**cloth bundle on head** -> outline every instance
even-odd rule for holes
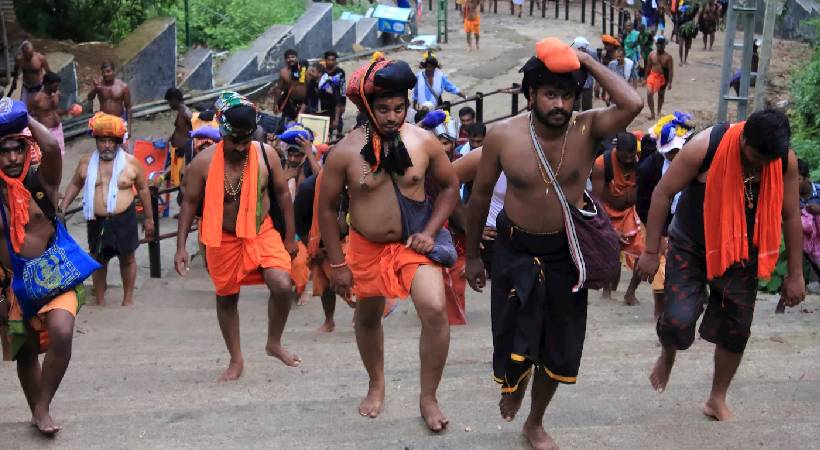
[[[17,134],[22,132],[28,125],[29,121],[27,108],[25,103],[14,100],[8,97],[3,97],[0,101],[0,137],[11,134]]]
[[[97,112],[88,122],[89,134],[94,137],[107,137],[122,140],[127,132],[127,127],[124,120],[120,117],[101,112]]]
[[[256,105],[244,96],[232,91],[226,91],[221,93],[215,104],[215,111],[216,119],[219,125],[219,129],[222,136],[233,134],[236,130],[255,131],[258,120],[258,111]]]
[[[428,129],[433,129],[444,123],[448,118],[447,113],[442,110],[434,110],[427,113],[421,123],[421,127]]]
[[[522,92],[527,100],[529,100],[529,89],[549,84],[570,85],[574,86],[574,94],[579,94],[587,78],[587,71],[582,68],[579,60],[574,50],[558,39],[553,37],[544,39],[536,43],[536,56],[530,58],[519,71],[524,74],[521,86]]]
[[[437,137],[444,137],[451,141],[456,141],[458,137],[458,132],[457,128],[456,121],[451,118],[447,113],[444,121],[435,127],[434,132]]]
[[[604,34],[601,38],[603,44],[606,45],[611,45],[617,47],[621,47],[621,42],[616,38],[608,34]]]
[[[299,145],[298,138],[299,138],[313,142],[314,136],[312,132],[300,123],[294,122],[291,126],[286,129],[285,132],[276,137],[287,144],[295,145]]]
[[[378,124],[371,107],[371,103],[374,95],[389,93],[396,93],[402,95],[406,98],[407,92],[415,86],[416,77],[409,65],[403,61],[393,61],[385,59],[381,59],[363,66],[354,72],[350,78],[346,91],[346,96],[356,105],[359,110],[367,115],[369,122],[367,128],[367,141],[361,152],[362,156],[370,165],[371,171],[375,173],[381,169],[402,175],[406,169],[412,165],[410,158],[398,132],[391,136],[385,136]],[[388,152],[383,148],[388,145]],[[405,123],[403,118],[399,123]]]
[[[189,136],[194,139],[209,139],[217,142],[221,140],[221,135],[218,129],[208,125],[206,125],[189,132]]]
[[[681,149],[694,132],[694,126],[691,115],[683,112],[674,112],[674,113],[663,117],[652,127],[648,131],[649,135],[656,141],[657,150],[661,153],[666,153],[674,149]]]
[[[575,38],[573,42],[572,47],[579,49],[588,49],[590,45],[590,43],[585,37],[579,36]]]

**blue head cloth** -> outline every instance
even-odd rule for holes
[[[446,113],[442,110],[435,110],[428,113],[424,118],[421,123],[422,127],[429,129],[433,129],[443,123],[444,123],[447,118]]]
[[[285,131],[285,132],[277,136],[280,140],[288,144],[298,145],[297,138],[301,138],[309,141],[313,141],[314,139],[313,133],[303,125],[301,123],[295,122],[289,127]]]
[[[189,135],[192,138],[205,138],[210,139],[214,141],[221,141],[222,137],[220,132],[218,129],[208,125],[196,129],[190,132]]]
[[[23,102],[12,99],[8,97],[3,97],[0,101],[0,137],[12,134],[19,134],[28,126],[29,122],[27,107]]]

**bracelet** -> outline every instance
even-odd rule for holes
[[[337,264],[330,264],[330,268],[335,269],[342,268],[347,266],[347,262],[345,260],[344,262]]]

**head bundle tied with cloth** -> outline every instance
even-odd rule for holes
[[[24,133],[29,123],[27,107],[24,103],[5,97],[0,100],[0,149],[7,151],[12,148],[23,155],[23,163],[18,173],[6,173],[13,171],[4,167],[0,171],[0,177],[6,188],[6,196],[5,201],[10,213],[9,234],[13,250],[19,252],[25,239],[25,227],[29,221],[29,206],[32,194],[24,187],[24,181],[30,169],[32,156],[37,150],[37,144],[31,136]],[[17,146],[11,147],[9,142],[16,142]]]
[[[400,128],[388,135],[383,130],[374,114],[373,105],[375,97],[394,96],[402,96],[408,104],[407,92],[415,86],[416,77],[409,65],[403,61],[393,61],[385,59],[379,59],[360,68],[351,75],[345,95],[369,118],[366,127],[366,142],[361,151],[362,156],[368,163],[372,172],[377,172],[383,169],[388,172],[403,175],[406,169],[413,165],[408,153],[401,139]],[[405,120],[404,116],[399,123],[403,124]],[[405,106],[405,116],[407,111]]]
[[[96,139],[113,139],[117,144],[112,148],[108,147],[104,143],[102,148],[99,143],[89,159],[83,190],[83,214],[86,220],[91,220],[95,219],[94,200],[96,193],[96,183],[99,172],[99,165],[101,160],[107,162],[112,161],[112,171],[109,181],[106,200],[105,198],[107,214],[113,214],[116,208],[119,189],[117,182],[126,166],[126,156],[119,148],[125,135],[127,127],[123,119],[119,117],[101,112],[97,112],[88,122],[88,131]]]
[[[230,195],[239,199],[239,210],[236,221],[235,236],[239,238],[253,238],[257,235],[262,218],[261,202],[257,202],[259,193],[259,162],[257,153],[257,146],[252,143],[246,147],[248,151],[240,150],[246,153],[242,174],[238,181],[241,185],[239,192],[229,192],[225,182],[225,139],[217,143],[208,172],[205,188],[203,214],[200,229],[200,241],[205,245],[211,247],[220,247],[222,240],[222,225],[225,196]],[[250,141],[251,136],[256,129],[258,121],[257,108],[251,101],[235,92],[227,91],[221,94],[215,105],[216,115],[221,135],[231,140],[234,146]]]
[[[530,100],[530,89],[537,89],[542,86],[555,86],[573,93],[576,97],[580,94],[587,77],[587,71],[582,68],[579,60],[574,50],[558,39],[553,37],[544,39],[536,43],[536,56],[530,58],[527,62],[519,71],[524,76],[520,87],[526,99]]]
[[[673,150],[681,150],[683,146],[694,133],[693,117],[687,113],[677,111],[672,114],[662,117],[653,127],[648,130],[649,135],[656,141],[657,150],[663,154],[667,153]]]

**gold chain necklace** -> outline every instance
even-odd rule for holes
[[[557,168],[557,169],[554,173],[555,180],[557,180],[562,166],[565,154],[565,148],[569,131],[574,125],[577,118],[573,117],[572,120],[566,130],[564,136],[561,150],[561,154]],[[539,172],[546,186],[545,191],[545,195],[548,195],[550,191],[550,187],[553,183],[548,178],[544,168],[538,159],[536,154],[536,164],[539,170]]]
[[[244,179],[244,175],[247,167],[248,161],[248,153],[246,153],[244,161],[242,166],[242,170],[239,178],[236,184],[234,186],[230,181],[228,175],[228,164],[225,165],[225,179],[224,186],[226,194],[235,200],[241,192]]]
[[[754,176],[750,176],[745,178],[743,182],[744,188],[744,193],[746,200],[746,207],[752,210],[753,206],[754,197],[751,185],[751,182],[757,178]]]

